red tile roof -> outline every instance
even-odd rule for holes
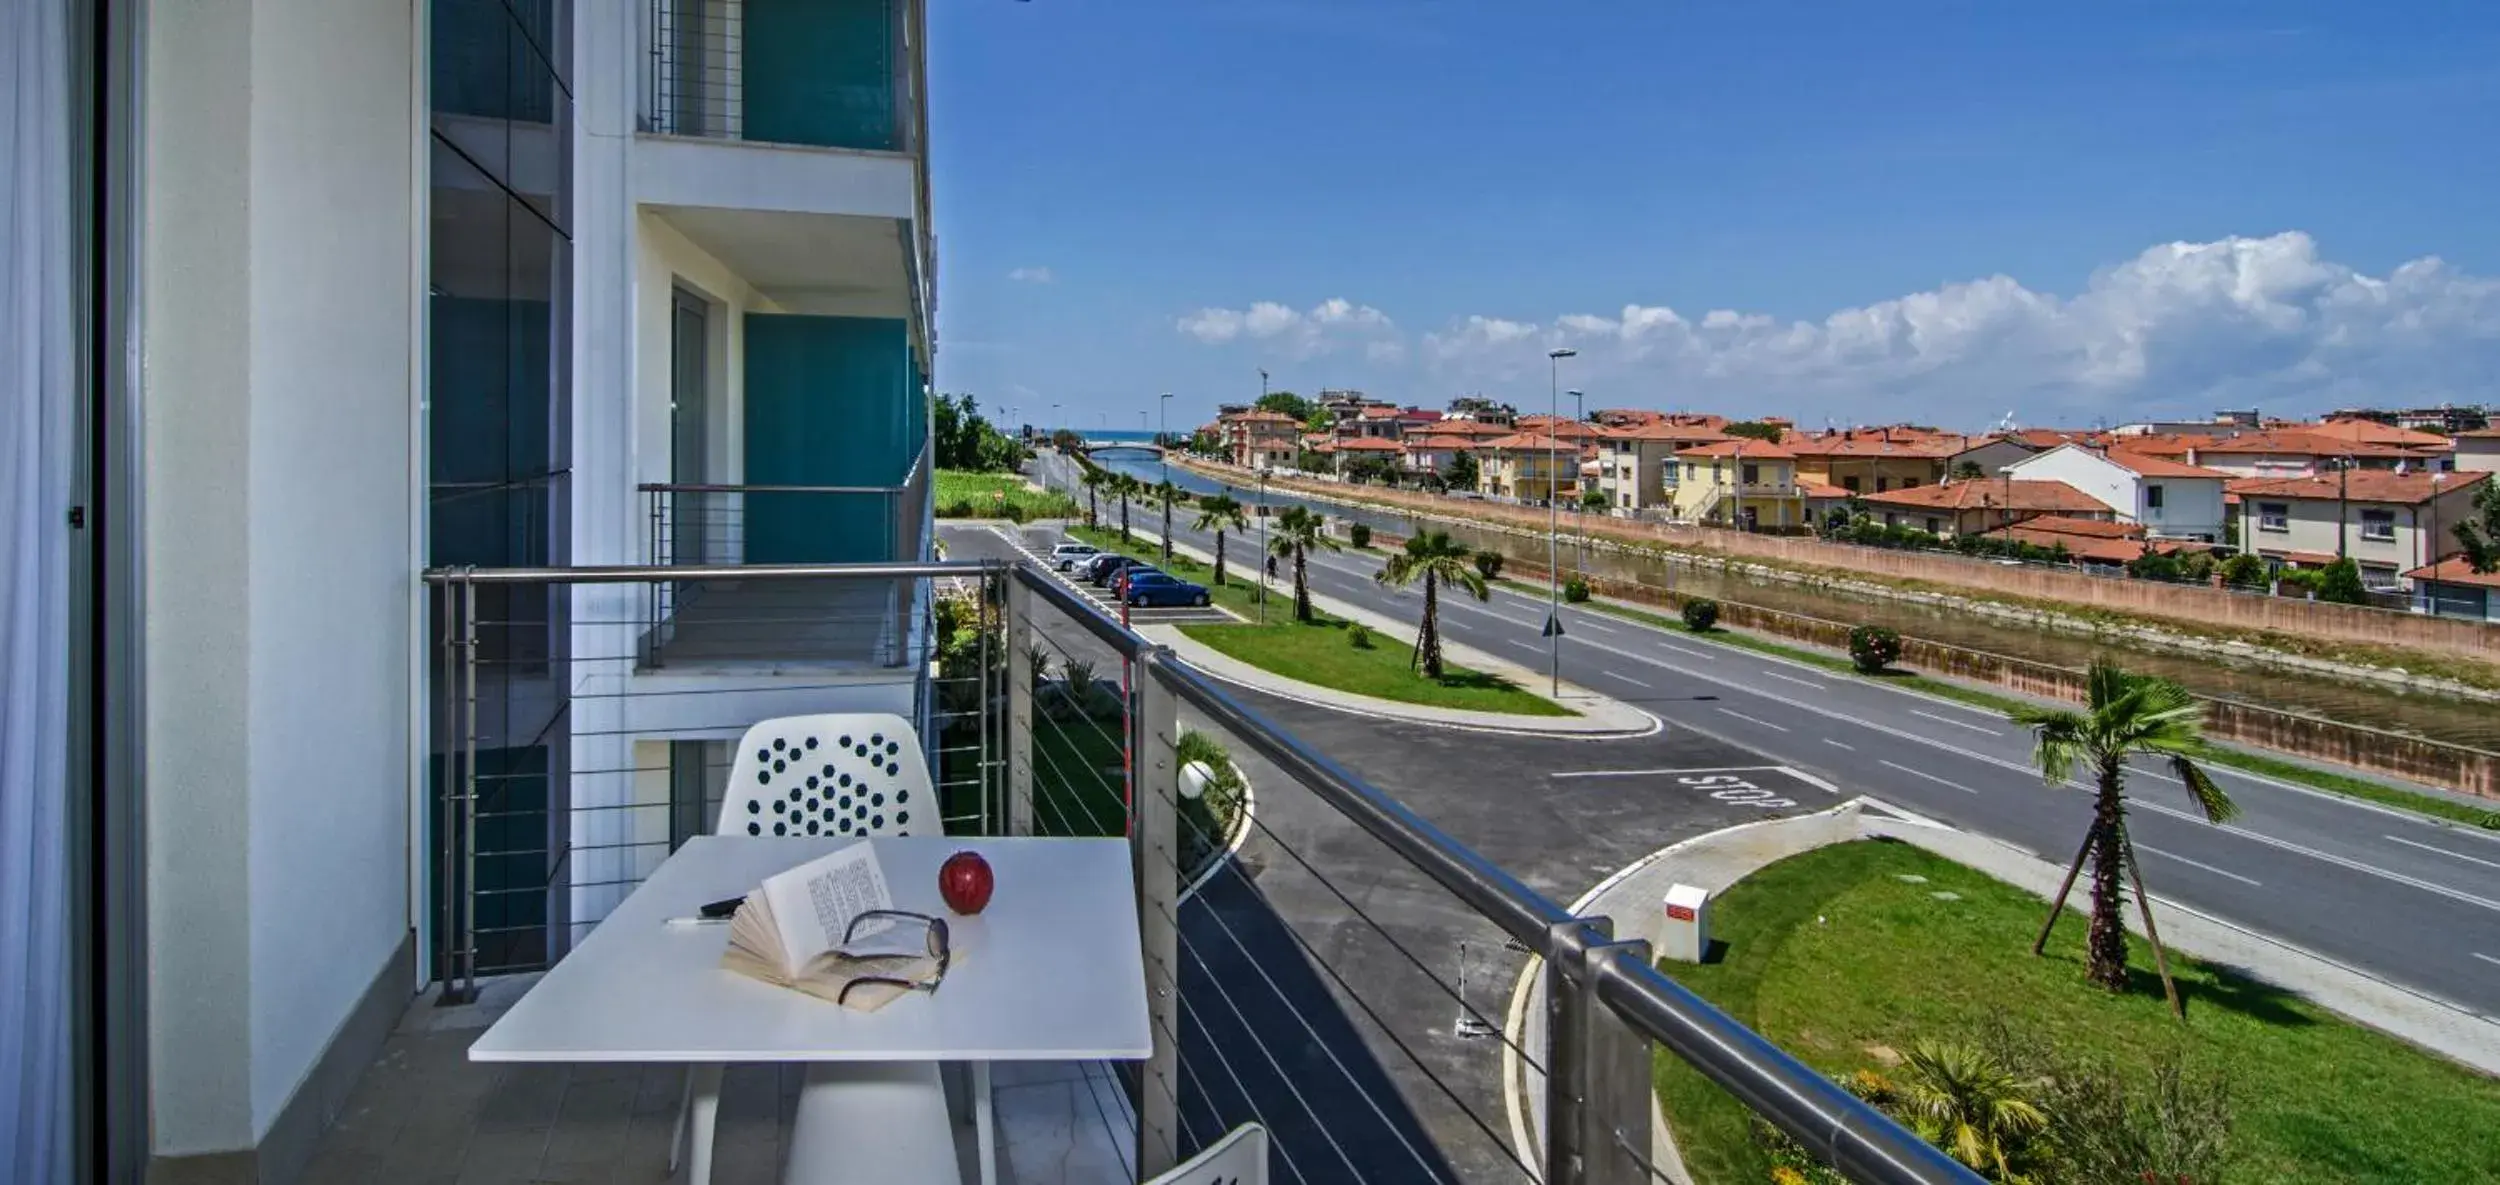
[[[1993,508],[2087,515],[2111,513],[2111,508],[2063,481],[1978,479],[1959,481],[1863,495],[1866,502],[1894,508],[1963,510]]]
[[[1364,437],[1348,437],[1334,442],[1337,449],[1344,451],[1386,453],[1402,453],[1406,447],[1397,441],[1382,438]]]
[[[1732,438],[1678,450],[1676,455],[1687,457],[1710,457],[1737,456],[1761,459],[1794,459],[1797,455],[1785,446],[1748,438]]]
[[[1455,451],[1472,449],[1481,446],[1478,438],[1471,435],[1436,432],[1411,434],[1404,439],[1404,446],[1409,451]]]
[[[2367,501],[2417,506],[2439,495],[2470,487],[2492,476],[2488,473],[2398,473],[2386,470],[2355,469],[2336,474],[2308,477],[2239,479],[2225,487],[2242,497],[2274,497],[2291,499]]]
[[[2106,459],[2141,476],[2169,478],[2205,478],[2228,479],[2231,474],[2164,458],[2113,447],[2102,454]]]
[[[2449,445],[2449,439],[2438,434],[2392,426],[2365,419],[2353,417],[2328,421],[2305,430],[2318,435],[2341,439],[2418,448],[2445,450]]]
[[[2248,433],[2193,446],[2198,453],[2227,455],[2252,454],[2303,455],[2323,457],[2349,456],[2383,458],[2401,458],[2425,455],[2425,449],[2375,441],[2341,438],[2305,429]],[[2434,451],[2445,451],[2451,446],[2443,437]]]
[[[2500,571],[2481,573],[2473,571],[2463,555],[2449,557],[2404,573],[2406,577],[2416,580],[2434,580],[2442,583],[2461,584],[2500,590]]]
[[[2138,524],[2096,519],[2083,519],[2057,515],[2043,515],[2023,521],[2017,526],[2035,531],[2082,537],[2117,539],[2137,539],[2143,536],[2144,528]]]
[[[1855,496],[1844,487],[1800,478],[1795,484],[1805,498],[1818,500],[1837,499],[1844,499]]]
[[[1714,427],[1700,424],[1683,424],[1661,419],[1605,430],[1601,440],[1642,441],[1697,444],[1732,439],[1730,435]]]

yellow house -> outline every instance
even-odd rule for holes
[[[1674,456],[1679,476],[1673,487],[1672,514],[1676,520],[1753,528],[1807,526],[1803,493],[1796,482],[1797,457],[1782,445],[1749,439],[1733,439],[1679,450]]]
[[[1577,497],[1583,453],[1581,444],[1567,436],[1558,438],[1542,433],[1523,432],[1489,440],[1478,447],[1479,474],[1478,492],[1488,497],[1539,505],[1559,494],[1565,501]]]
[[[1951,458],[1969,445],[1967,437],[1885,428],[1809,434],[1791,433],[1779,443],[1795,455],[1795,475],[1799,480],[1840,487],[1854,494],[1865,495],[1939,484],[1948,477]]]

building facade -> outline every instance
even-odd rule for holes
[[[1806,527],[1805,496],[1797,481],[1797,458],[1780,445],[1740,438],[1682,449],[1675,455],[1679,471],[1670,505],[1672,517],[1679,521],[1740,527],[1745,529]]]
[[[2406,572],[2429,566],[2453,549],[2453,524],[2471,518],[2475,496],[2492,477],[2486,474],[2412,473],[2357,470],[2318,477],[2240,480],[2230,484],[2240,506],[2238,546],[2244,551],[2285,562],[2314,566],[2344,557],[2356,561],[2367,584],[2381,588],[2402,585]]]
[[[2152,536],[2219,543],[2226,538],[2224,491],[2227,474],[2164,458],[2120,449],[2102,449],[2070,442],[2005,467],[2002,473],[2014,480],[2061,481],[2108,507],[2120,522],[2142,524]]]

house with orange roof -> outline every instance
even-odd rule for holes
[[[1219,440],[1234,464],[1249,468],[1290,468],[1296,463],[1300,442],[1300,424],[1291,416],[1280,412],[1253,409],[1220,416],[1217,423]]]
[[[2187,462],[2245,478],[2312,476],[2346,464],[2365,469],[2407,471],[2446,468],[2454,446],[2444,437],[2434,447],[2332,436],[2307,427],[2266,430],[2189,444],[2183,453]],[[2390,434],[2404,431],[2374,424],[2369,426]]]
[[[2443,616],[2500,623],[2500,572],[2476,572],[2461,554],[2407,571],[2403,574],[2413,587],[2415,611]]]
[[[1794,454],[1798,478],[1866,494],[1940,483],[1950,471],[1948,462],[1969,444],[1969,437],[1906,426],[1896,426],[1821,433],[1787,433],[1779,443]]]
[[[2449,444],[2449,438],[2437,433],[2395,426],[2360,417],[2344,417],[2331,419],[2301,429],[2313,434],[2330,438],[2357,442],[2436,450],[2445,450]]]
[[[1585,447],[1568,433],[1568,427],[1581,427],[1564,422],[1565,431],[1551,435],[1543,431],[1523,431],[1482,441],[1478,447],[1479,468],[1478,491],[1486,497],[1538,505],[1558,497],[1567,501],[1577,496]]]
[[[1404,450],[1404,465],[1410,472],[1447,474],[1459,455],[1475,452],[1479,445],[1479,437],[1466,433],[1438,431],[1439,425],[1433,431],[1411,432],[1400,442]]]
[[[1675,456],[1679,449],[1733,439],[1703,417],[1663,417],[1606,431],[1596,442],[1596,488],[1606,495],[1609,512],[1627,517],[1671,504],[1671,489],[1680,473]]]
[[[1785,446],[1751,438],[1735,437],[1680,449],[1674,454],[1678,472],[1669,504],[1671,516],[1679,521],[1736,526],[1746,528],[1807,526],[1805,498],[1797,479],[1798,457]]]
[[[2480,473],[2412,472],[2355,469],[2307,477],[2238,479],[2228,489],[2239,505],[2239,546],[2243,551],[2290,563],[2318,566],[2346,556],[2358,563],[2367,584],[2380,588],[2398,586],[2407,571],[2433,564],[2446,549],[2455,523],[2471,516],[2475,494],[2494,476]]]
[[[2117,521],[2142,525],[2152,537],[2223,543],[2227,537],[2224,495],[2229,473],[2123,447],[2098,448],[2078,443],[2068,443],[2004,467],[2003,475],[2012,480],[2061,481],[2111,509]]]
[[[2459,432],[2452,439],[2452,465],[2458,472],[2489,472],[2500,471],[2500,426]]]
[[[2042,516],[2053,515],[2076,519],[2115,521],[2115,510],[2063,481],[2002,477],[1952,480],[1941,484],[1863,495],[1868,511],[1887,526],[1912,527],[1943,536],[1983,533]]]

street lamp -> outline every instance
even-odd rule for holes
[[[1256,470],[1259,483],[1258,508],[1261,559],[1256,568],[1259,581],[1259,604],[1260,624],[1265,625],[1268,585],[1267,566],[1270,561],[1268,534],[1269,514],[1267,500],[1267,487],[1270,471],[1267,466],[1262,465]]]
[[[1547,425],[1549,436],[1548,494],[1549,520],[1549,619],[1546,630],[1549,643],[1549,694],[1559,697],[1559,581],[1558,510],[1556,494],[1558,485],[1558,438],[1555,432],[1558,409],[1560,360],[1576,356],[1577,351],[1567,346],[1549,349],[1549,416]]]
[[[1577,566],[1584,575],[1586,564],[1586,504],[1585,492],[1580,490],[1576,479],[1579,467],[1577,461],[1578,454],[1575,449],[1575,521],[1578,525],[1579,541]],[[1575,398],[1575,423],[1585,424],[1585,392],[1576,389],[1566,391]]]
[[[1161,459],[1161,479],[1168,484],[1168,451],[1170,444],[1168,436],[1168,411],[1169,401],[1174,397],[1172,392],[1165,392],[1160,394],[1158,401],[1158,411],[1159,415],[1157,441],[1158,454]]]

